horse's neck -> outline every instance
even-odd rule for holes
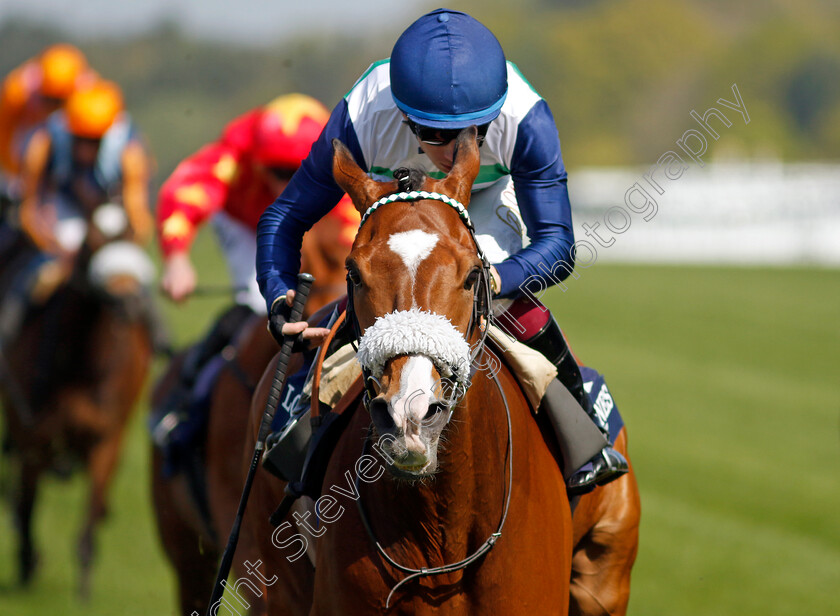
[[[480,374],[475,380],[461,404],[455,408],[450,424],[443,431],[438,470],[433,478],[414,484],[384,479],[377,481],[380,501],[388,512],[375,517],[388,519],[394,536],[410,537],[414,546],[425,554],[430,566],[441,565],[440,558],[448,562],[461,559],[474,550],[497,528],[503,510],[507,487],[508,431],[504,405],[500,403],[494,382]]]

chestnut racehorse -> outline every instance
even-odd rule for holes
[[[241,462],[244,451],[249,408],[253,390],[279,346],[267,331],[265,318],[255,316],[248,322],[232,345],[225,364],[212,391],[206,440],[197,446],[203,448],[209,511],[203,517],[182,473],[165,479],[161,473],[162,461],[159,451],[153,447],[152,491],[156,521],[165,552],[176,573],[181,614],[188,616],[194,611],[205,613],[223,548],[234,519],[244,479]],[[350,246],[340,238],[345,229],[336,215],[323,218],[304,239],[302,250],[302,266],[316,277],[305,313],[306,317],[346,291],[344,261]],[[152,407],[164,399],[176,381],[183,356],[175,358],[157,384],[152,396]],[[245,572],[241,564],[248,559],[247,542],[242,538],[237,554],[238,571]],[[261,613],[259,600],[249,597],[253,613]],[[252,449],[246,453],[250,461]]]
[[[340,505],[350,511],[342,514],[342,521],[350,528],[347,535],[340,534],[339,525],[325,525],[332,549],[339,553],[336,562],[325,562],[322,547],[328,539],[318,540],[318,562],[328,567],[327,572],[319,571],[318,580],[328,580],[329,587],[317,593],[315,568],[310,560],[296,552],[299,547],[316,543],[306,532],[295,534],[286,527],[285,536],[268,523],[268,516],[284,496],[284,483],[260,470],[252,492],[244,533],[259,552],[263,579],[275,580],[266,588],[271,615],[309,614],[314,599],[316,606],[311,613],[364,613],[381,611],[386,586],[392,584],[401,574],[374,556],[351,501]],[[567,602],[571,614],[625,614],[629,597],[630,572],[635,559],[638,541],[639,497],[632,466],[627,475],[580,498],[575,509],[573,521],[573,552],[570,595],[544,613],[562,613]],[[379,518],[398,527],[383,545],[399,547],[401,554],[415,555],[420,563],[435,564],[442,555],[443,536],[432,536],[433,556],[423,553],[423,547],[405,545],[411,541],[400,539],[397,530],[401,525],[407,536],[419,540],[426,536],[414,524],[421,524],[422,528],[440,528],[439,520],[405,521],[400,516],[407,511],[422,511],[429,516],[429,493],[414,494],[407,485],[392,485],[373,494],[359,492],[362,498],[382,497],[384,504]],[[361,455],[359,442],[365,438],[368,420],[363,412],[356,412],[351,426],[336,453],[330,475],[323,483],[324,491],[337,479],[336,487],[345,490],[328,494],[354,494],[341,470],[350,470]],[[419,594],[428,593],[422,600],[413,595],[410,604],[397,604],[396,609],[412,613],[429,605],[442,608],[457,600],[447,597],[458,590],[456,583],[435,594],[430,584],[425,584]],[[366,256],[364,275],[376,276],[376,266],[370,266],[371,255],[389,252],[376,244],[388,228],[378,214],[367,223],[378,227],[353,252]],[[355,172],[356,201],[363,209],[378,196],[396,190],[394,185],[374,186]],[[252,411],[252,439],[246,450],[250,450],[268,393],[268,386],[274,369],[272,364],[266,372],[255,396]],[[358,276],[367,291],[390,308],[397,305],[397,299],[386,294],[391,288],[386,281],[375,287],[359,271],[351,269],[351,276]],[[535,604],[500,601],[488,608],[491,613],[530,613]],[[470,523],[469,503],[466,499],[456,512],[448,512],[447,523]],[[443,460],[455,459],[460,464],[469,456],[447,445]],[[614,446],[628,458],[626,428],[622,429]],[[487,395],[489,380],[478,378],[469,391]],[[447,487],[464,485],[464,478],[441,472]],[[339,176],[347,176],[340,166],[353,169],[345,155],[337,154],[336,169]],[[392,215],[398,221],[413,209],[403,203],[386,208],[403,208]],[[531,428],[521,428],[529,437],[529,445],[541,450]],[[341,591],[338,580],[351,587],[358,581],[358,576],[364,578],[360,586],[365,592],[350,588]],[[499,583],[508,582],[508,592],[520,601],[521,597],[506,577],[500,576]],[[453,430],[463,430],[459,420],[463,418],[459,407],[455,415]],[[564,576],[552,578],[548,587],[563,586]],[[438,489],[444,482],[437,476],[430,485]],[[480,542],[481,533],[473,533],[469,539]],[[295,530],[306,527],[297,516]],[[465,603],[456,609],[459,613],[472,607]],[[491,501],[486,493],[480,501],[483,506]],[[546,463],[545,470],[557,468],[555,463]],[[381,271],[393,272],[392,268],[382,266]],[[359,261],[347,261],[357,269]],[[467,570],[464,577],[478,575]],[[541,552],[539,557],[541,564],[546,552]],[[365,506],[371,511],[380,510],[373,506]],[[325,521],[329,512],[321,512]],[[382,582],[374,582],[378,574]]]
[[[530,406],[511,372],[503,365],[496,375],[479,369],[468,388],[471,353],[482,350],[484,318],[473,306],[489,307],[487,272],[464,209],[453,202],[467,203],[480,164],[474,127],[460,133],[454,167],[442,181],[416,177],[411,188],[426,191],[416,201],[387,203],[366,216],[347,261],[353,311],[361,337],[359,358],[370,378],[369,404],[355,409],[330,461],[318,506],[320,524],[299,511],[275,531],[266,528],[261,505],[269,482],[264,473],[256,480],[247,524],[257,535],[264,576],[277,575],[268,593],[269,613],[354,614],[392,613],[397,614],[564,614],[568,613],[572,539],[570,510],[562,475],[531,415]],[[335,141],[334,177],[362,213],[382,197],[401,191],[397,182],[375,182],[361,170],[343,145]],[[306,586],[307,557],[288,562],[303,543],[313,544],[319,534],[311,589]],[[290,600],[309,593],[311,609],[297,612]],[[252,429],[265,401],[259,388],[252,409]]]
[[[20,576],[24,584],[32,579],[37,559],[32,532],[32,517],[39,481],[44,472],[55,471],[63,475],[82,464],[90,481],[87,511],[78,547],[81,566],[80,588],[83,596],[88,595],[96,526],[107,513],[107,492],[118,460],[127,422],[144,385],[153,352],[148,317],[148,296],[135,275],[112,268],[124,258],[142,268],[152,267],[138,246],[125,242],[105,244],[91,258],[91,243],[87,242],[76,257],[69,280],[59,286],[42,306],[33,309],[4,357],[2,399],[5,412],[9,453],[16,461],[15,512],[18,535]],[[98,232],[91,224],[89,239]],[[92,242],[101,244],[101,235]]]

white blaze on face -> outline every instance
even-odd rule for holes
[[[409,450],[419,453],[425,453],[425,447],[420,438],[420,431],[423,419],[427,413],[434,396],[433,388],[434,384],[432,371],[433,363],[428,357],[421,355],[412,355],[400,371],[400,393],[389,402],[393,420],[398,427],[402,428],[405,434],[406,446]]]
[[[400,256],[408,269],[412,279],[412,285],[420,263],[431,253],[439,239],[437,234],[428,233],[418,229],[392,234],[388,240],[388,245],[391,250]]]

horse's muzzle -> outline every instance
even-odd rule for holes
[[[430,470],[431,462],[429,458],[425,453],[411,452],[407,451],[405,455],[394,459],[394,468],[401,473],[409,474],[415,476],[420,476],[428,474]]]

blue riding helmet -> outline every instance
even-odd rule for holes
[[[486,27],[465,13],[444,9],[438,9],[419,18],[398,39],[391,54],[390,73],[392,96],[398,108],[417,124],[442,129],[455,129],[488,123],[498,116],[507,94],[507,73],[505,56],[497,39]]]

